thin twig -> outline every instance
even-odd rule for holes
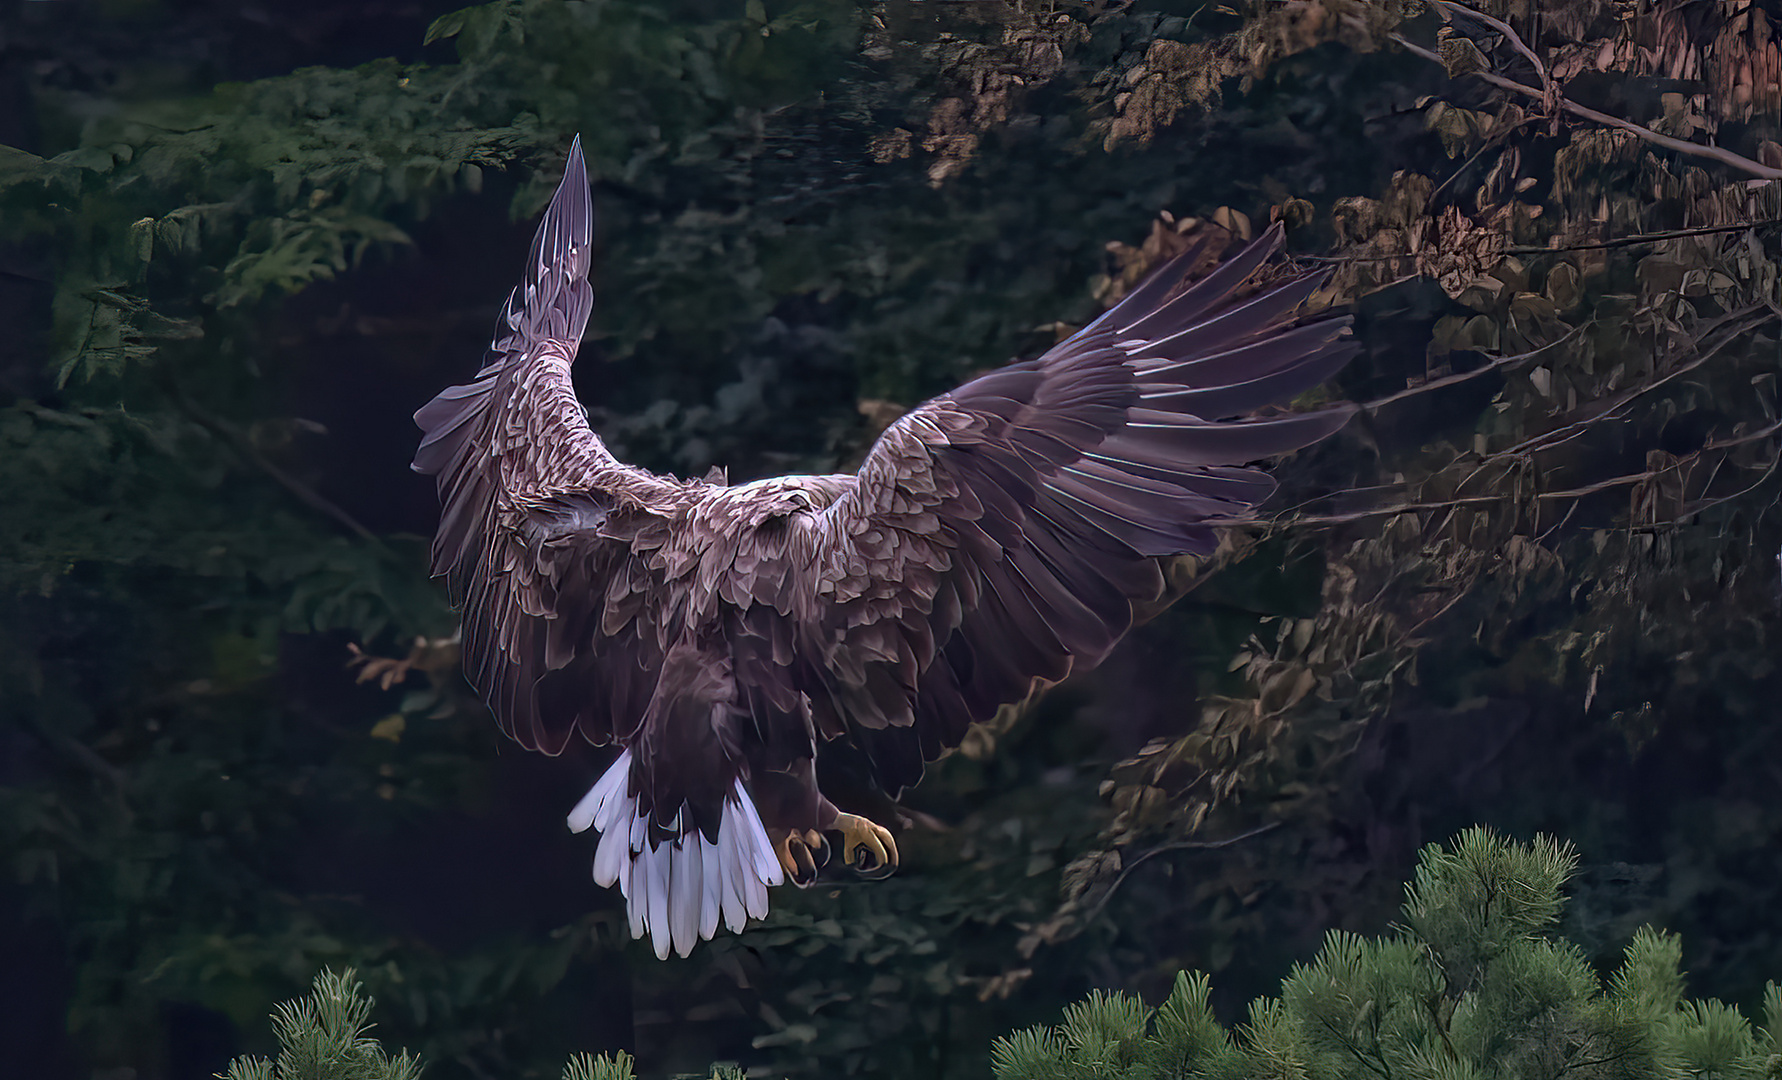
[[[190,399],[176,383],[169,379],[168,386],[175,404],[195,422],[226,443],[239,454],[280,484],[306,505],[337,522],[381,552],[391,553],[383,541],[344,510],[277,466],[254,446],[251,440],[223,420],[209,413]]]
[[[1694,516],[1747,494],[1761,486],[1775,474],[1782,463],[1782,452],[1778,452],[1771,460],[1763,475],[1751,484],[1725,496],[1707,501],[1688,507],[1685,516]]]
[[[1766,219],[1752,222],[1635,234],[1605,241],[1546,247],[1530,246],[1505,247],[1503,253],[1513,255],[1532,255],[1571,251],[1607,249],[1695,236],[1745,231],[1759,227],[1782,224],[1782,219]]]
[[[1542,83],[1546,95],[1557,97],[1557,91],[1543,62],[1523,41],[1518,34],[1509,24],[1488,14],[1449,0],[1432,0],[1433,5],[1444,12],[1458,14],[1483,23],[1503,34],[1512,47],[1529,60]]]
[[[130,785],[128,776],[125,771],[112,764],[83,742],[61,731],[54,729],[40,719],[28,718],[22,726],[47,746],[80,768],[110,783],[120,796],[128,792]]]
[[[1722,148],[1707,146],[1663,135],[1648,128],[1584,106],[1558,93],[1556,104],[1565,111],[1591,121],[1628,132],[1643,140],[1682,154],[1710,159],[1766,180],[1782,179],[1782,169],[1774,168]],[[1472,76],[1480,78],[1493,85],[1534,98],[1545,98],[1545,91],[1490,72],[1469,72]],[[1409,40],[1405,35],[1393,32],[1388,39],[1412,53],[1439,64],[1443,61],[1438,53]]]
[[[1530,122],[1526,116],[1522,122],[1494,131],[1491,136],[1457,168],[1452,171],[1443,181],[1432,190],[1428,198],[1429,204],[1434,204],[1438,196],[1484,156],[1500,146]]]
[[[1729,448],[1767,438],[1782,430],[1782,420],[1741,436],[1708,442],[1696,450],[1661,468],[1619,476],[1574,488],[1536,493],[1529,498],[1539,501],[1579,499],[1616,488],[1630,486],[1651,480],[1695,462],[1705,453]],[[1341,524],[1374,518],[1428,511],[1500,504],[1510,501],[1503,495],[1481,495],[1428,502],[1408,503],[1342,514],[1303,517],[1282,523],[1296,526]]]
[[[1724,316],[1705,332],[1703,337],[1730,326],[1729,330],[1692,359],[1639,386],[1631,387],[1605,400],[1590,403],[1591,411],[1580,419],[1528,439],[1517,445],[1487,457],[1521,456],[1557,445],[1593,424],[1612,417],[1641,397],[1680,376],[1701,367],[1728,345],[1776,318],[1756,303]]]
[[[1565,515],[1556,523],[1534,537],[1535,544],[1544,544],[1547,539],[1566,525],[1576,512],[1580,504],[1579,502],[1573,502],[1567,509]]]
[[[1581,324],[1554,341],[1524,353],[1495,358],[1474,369],[1437,378],[1361,404],[1359,408],[1370,412],[1405,398],[1464,382],[1498,369],[1535,358],[1544,352],[1565,343],[1584,328]]]
[[[1207,850],[1227,847],[1277,829],[1283,823],[1275,821],[1226,839],[1214,841],[1179,841],[1162,844],[1147,850],[1125,865],[1114,881],[1098,899],[1093,909],[1084,916],[1084,922],[1091,921],[1099,915],[1113,895],[1136,868],[1147,860],[1161,853],[1182,850]]]

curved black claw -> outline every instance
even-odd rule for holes
[[[777,856],[790,882],[800,887],[807,887],[815,881],[819,870],[828,863],[830,852],[829,845],[821,833],[812,830],[804,832],[788,831],[774,844]]]

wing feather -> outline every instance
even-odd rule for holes
[[[588,425],[569,374],[594,301],[588,275],[594,237],[592,203],[578,137],[567,159],[564,176],[534,237],[523,278],[505,304],[483,366],[471,383],[446,389],[414,414],[423,435],[412,468],[435,477],[443,511],[431,554],[433,573],[447,578],[462,609],[464,671],[509,735],[528,748],[558,754],[577,729],[597,744],[623,732],[617,725],[641,715],[650,693],[643,673],[657,669],[661,657],[646,655],[654,637],[641,631],[647,581],[634,546],[648,530],[650,496],[666,489],[668,483],[617,462]],[[585,679],[610,675],[590,694],[540,683],[549,675],[571,669]]]
[[[1036,680],[1054,681],[1100,662],[1132,623],[1134,604],[1155,598],[1163,584],[1157,556],[1213,551],[1219,525],[1242,519],[1274,490],[1271,479],[1245,464],[1307,446],[1345,423],[1349,409],[1231,419],[1289,399],[1334,375],[1355,353],[1344,317],[1293,321],[1323,277],[1309,274],[1246,292],[1245,286],[1282,243],[1278,226],[1190,285],[1183,281],[1205,258],[1204,246],[1180,256],[1094,322],[1044,356],[990,373],[909,413],[885,432],[849,485],[817,517],[816,589],[796,615],[818,684],[806,692],[831,698],[884,784],[893,792],[919,778],[924,767],[1002,705],[1025,698]]]

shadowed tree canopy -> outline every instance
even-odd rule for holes
[[[1689,992],[1752,1005],[1782,963],[1777,650],[1777,282],[1782,279],[1782,48],[1766,3],[1107,3],[633,0],[270,4],[16,4],[0,37],[0,748],[0,1034],[32,1076],[200,1077],[273,1046],[264,1016],[326,966],[362,973],[381,1037],[425,1056],[430,1078],[556,1076],[569,1051],[631,1050],[648,1077],[730,1061],[777,1075],[981,1078],[990,1041],[1104,987],[1163,1000],[1178,969],[1205,970],[1223,1022],[1313,954],[1326,928],[1381,932],[1418,849],[1476,823],[1569,841],[1582,859],[1563,933],[1602,968],[1642,923],[1679,933]],[[1007,639],[981,604],[952,631],[1013,665],[960,677],[944,640],[912,685],[933,619],[879,625],[871,661],[776,682],[810,698],[821,794],[894,832],[902,872],[871,883],[831,866],[809,890],[777,889],[766,917],[665,964],[633,938],[623,898],[589,880],[590,841],[561,824],[615,754],[574,733],[589,668],[631,633],[567,637],[526,739],[563,742],[559,757],[517,751],[461,672],[512,664],[486,626],[481,656],[428,572],[437,485],[410,472],[414,406],[473,374],[578,131],[601,226],[586,265],[599,300],[568,375],[607,453],[654,475],[849,478],[898,416],[983,376],[994,479],[917,440],[903,443],[989,506],[1020,509],[1020,537],[948,519],[980,587],[1039,551],[1029,506],[1064,501],[1049,454],[1006,456],[1019,411],[1070,387],[1035,366],[1177,256],[1209,241],[1193,280],[1285,224],[1287,256],[1267,256],[1237,304],[1312,270],[1331,274],[1306,307],[1349,314],[1356,356],[1290,408],[1359,403],[1343,430],[1266,466],[1279,491],[1205,556],[1095,555],[1089,618],[1059,622],[1059,641]],[[974,724],[942,760],[927,676],[950,677],[970,711],[1114,637],[1158,569],[1164,586],[1097,665]],[[576,525],[618,507],[590,496],[511,512],[517,565],[586,577]],[[711,601],[731,622],[792,620],[751,592]],[[1168,478],[1122,468],[1166,501],[1202,497]]]

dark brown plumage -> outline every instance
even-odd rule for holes
[[[1219,525],[1243,518],[1274,489],[1267,475],[1241,465],[1314,443],[1343,425],[1346,409],[1233,420],[1325,381],[1355,352],[1342,317],[1293,322],[1320,278],[1304,275],[1245,295],[1241,289],[1281,243],[1278,226],[1184,290],[1195,253],[1171,262],[1099,319],[1038,359],[1008,365],[915,408],[885,431],[855,475],[781,477],[732,487],[655,475],[617,461],[589,428],[571,385],[570,367],[589,315],[592,209],[578,140],[477,380],[445,391],[415,414],[424,436],[413,467],[437,478],[443,510],[432,559],[463,607],[465,670],[508,734],[526,747],[555,755],[575,736],[623,751],[569,818],[574,829],[599,828],[594,877],[625,892],[634,936],[649,932],[659,957],[767,912],[767,886],[809,877],[822,830],[840,829],[848,861],[883,869],[896,858],[888,831],[836,809],[817,788],[813,760],[829,740],[852,740],[893,796],[999,706],[1102,660],[1162,584],[1157,556],[1213,551]]]

